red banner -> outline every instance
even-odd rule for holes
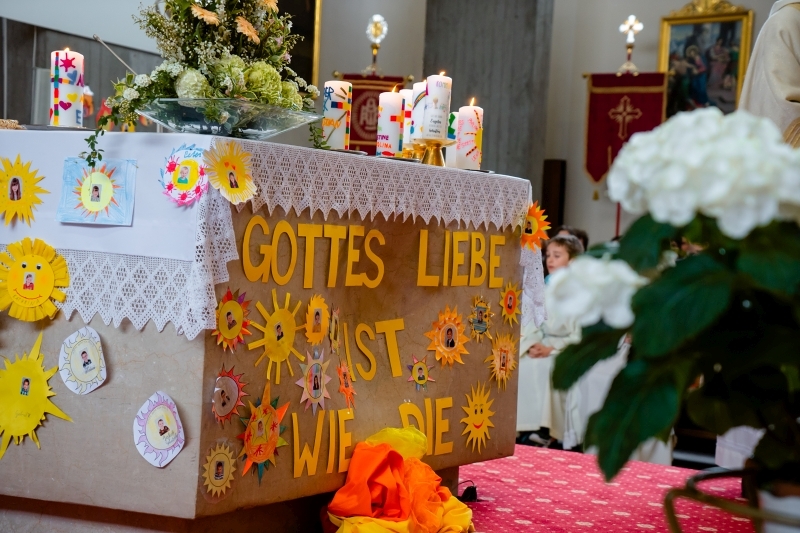
[[[621,149],[634,133],[650,131],[665,121],[666,105],[667,75],[663,73],[641,73],[637,75],[627,74],[588,74],[588,107],[586,127],[586,153],[585,168],[591,180],[596,184],[601,183],[608,173],[612,163]]]
[[[351,83],[353,87],[350,138],[350,149],[363,151],[375,156],[376,144],[379,100],[379,94],[383,92],[389,92],[396,86],[398,90],[402,89],[405,81],[403,77],[389,76],[367,76],[360,74],[344,74],[343,80]]]

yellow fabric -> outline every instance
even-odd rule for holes
[[[385,428],[367,438],[365,442],[374,446],[383,443],[389,444],[393,449],[402,455],[404,459],[415,458],[421,459],[427,451],[427,436],[415,427],[411,426],[406,428]]]
[[[411,528],[409,520],[396,522],[366,517],[355,517],[343,519],[329,514],[330,521],[339,528],[336,533],[419,533]],[[455,498],[451,497],[444,505],[444,512],[442,518],[442,524],[436,533],[466,533],[474,531],[471,520],[473,512],[466,505]]]

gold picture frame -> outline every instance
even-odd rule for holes
[[[680,9],[661,19],[658,64],[659,71],[668,73],[667,117],[696,108],[714,106],[726,113],[734,111],[738,104],[751,52],[754,15],[752,10],[732,4],[725,0],[694,0]]]

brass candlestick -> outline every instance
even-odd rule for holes
[[[445,160],[442,152],[442,148],[455,144],[455,140],[427,139],[419,139],[419,141],[426,148],[421,163],[433,166],[446,167]]]

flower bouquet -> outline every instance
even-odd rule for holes
[[[291,33],[292,24],[289,15],[278,16],[277,0],[166,0],[161,11],[157,4],[142,8],[135,20],[147,35],[155,39],[164,61],[149,74],[129,74],[114,84],[116,93],[105,101],[111,113],[99,119],[96,132],[88,140],[90,152],[84,155],[91,166],[103,158],[97,147],[98,139],[110,124],[130,124],[143,114],[172,129],[200,133],[261,138],[320,118],[314,114],[314,100],[319,94],[318,89],[301,78],[289,67],[292,47],[303,37]]]
[[[577,322],[583,329],[582,341],[558,355],[553,375],[554,387],[568,389],[597,362],[615,355],[621,337],[630,334],[632,344],[627,363],[615,379],[602,409],[589,419],[585,445],[597,447],[599,466],[609,480],[617,474],[640,443],[654,436],[666,441],[683,405],[694,422],[719,436],[736,426],[748,426],[765,431],[754,453],[760,488],[773,490],[776,485],[800,484],[800,229],[800,153],[785,144],[778,129],[769,121],[741,112],[723,116],[716,108],[680,114],[652,132],[636,134],[618,156],[609,174],[609,196],[638,218],[616,246],[601,245],[552,276],[546,295],[554,314]],[[670,249],[683,238],[700,246],[701,252],[676,261]]]

